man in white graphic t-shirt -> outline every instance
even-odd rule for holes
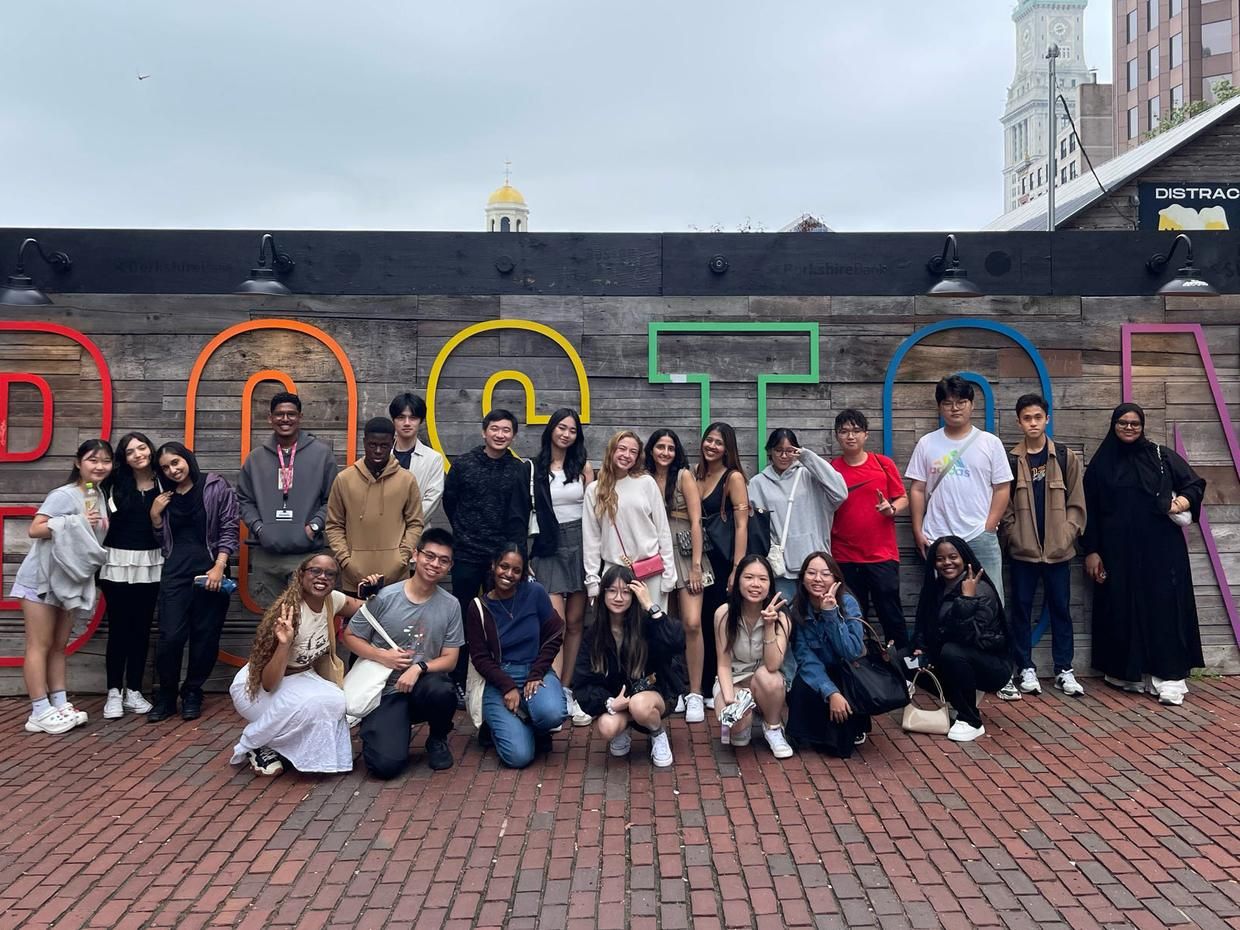
[[[999,438],[970,424],[974,406],[974,386],[956,374],[939,381],[934,392],[944,427],[919,438],[905,474],[910,481],[910,514],[916,546],[924,558],[928,545],[944,535],[955,535],[967,541],[1003,599],[1002,561],[997,531],[1009,500],[1012,475],[1006,450]]]

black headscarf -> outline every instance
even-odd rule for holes
[[[938,548],[944,543],[951,543],[960,555],[967,569],[971,569],[975,574],[984,568],[968,543],[958,536],[948,535],[937,539],[927,549],[922,589],[916,608],[916,629],[928,631],[936,628],[944,596],[963,579],[964,573],[949,585],[938,574],[934,567]],[[995,592],[995,598],[999,597],[995,581],[991,579],[988,573],[982,573],[978,585],[988,585]]]
[[[1135,403],[1122,403],[1112,413],[1109,430],[1090,462],[1084,480],[1088,491],[1091,484],[1098,485],[1100,491],[1120,484],[1135,485],[1156,501],[1159,512],[1165,513],[1169,509],[1171,497],[1170,482],[1164,480],[1165,465],[1162,461],[1158,446],[1145,436],[1146,419],[1143,409]],[[1142,425],[1141,434],[1132,442],[1125,442],[1116,435],[1116,423],[1124,414],[1136,414]]]

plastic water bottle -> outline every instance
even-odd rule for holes
[[[236,580],[226,577],[221,580],[219,591],[226,594],[230,594],[236,591],[238,586]],[[199,575],[194,578],[194,586],[201,588],[205,588],[207,583],[207,575]]]
[[[92,482],[85,483],[83,492],[85,512],[88,514],[99,511],[99,493]]]

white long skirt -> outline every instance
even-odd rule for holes
[[[310,669],[284,678],[274,693],[261,689],[252,700],[247,693],[249,665],[239,670],[229,689],[236,711],[249,722],[234,749],[231,763],[238,764],[246,761],[246,751],[267,747],[284,756],[298,771],[317,773],[351,772],[353,762],[350,732],[345,720],[345,698],[342,689]]]

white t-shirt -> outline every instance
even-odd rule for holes
[[[566,484],[563,471],[549,470],[548,476],[551,500],[556,520],[561,525],[581,520],[585,486],[580,475],[577,480]]]
[[[336,614],[343,608],[347,598],[342,592],[333,591],[325,600],[323,609],[315,613],[303,602],[301,607],[297,634],[292,642],[289,654],[288,668],[303,668],[310,665],[329,650],[329,625]]]
[[[946,535],[956,535],[967,541],[975,538],[984,531],[994,487],[1010,482],[1013,478],[1004,445],[995,435],[973,427],[968,435],[959,440],[949,439],[942,428],[919,438],[906,472],[906,478],[925,482],[928,499],[923,525],[923,535],[931,541]]]

